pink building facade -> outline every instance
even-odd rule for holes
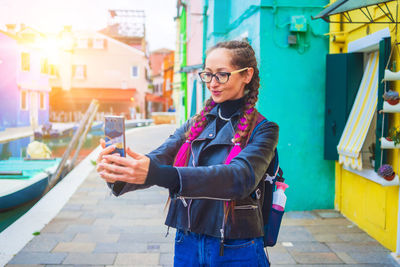
[[[34,128],[44,123],[49,121],[49,93],[51,89],[49,83],[51,68],[45,50],[39,47],[40,41],[45,36],[28,27],[22,29],[18,32],[8,32],[0,31],[0,70],[0,92],[2,96],[0,103],[0,128],[16,127],[23,126],[31,126]]]

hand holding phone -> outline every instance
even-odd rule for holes
[[[126,151],[125,130],[125,126],[124,117],[122,116],[105,116],[104,130],[105,138],[105,146],[107,147],[113,144],[116,148],[115,152],[119,153],[122,157],[126,157]]]

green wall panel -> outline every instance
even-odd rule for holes
[[[258,104],[257,108],[270,120],[277,122],[280,127],[280,137],[278,147],[281,167],[290,186],[287,192],[287,210],[303,210],[333,208],[334,200],[334,161],[324,160],[324,125],[325,103],[325,58],[328,51],[328,37],[323,35],[329,31],[329,25],[322,21],[310,21],[310,16],[317,14],[328,4],[329,0],[311,1],[273,1],[259,1],[259,5],[252,1],[248,3],[243,1],[231,1],[228,12],[229,16],[225,34],[207,29],[207,48],[221,40],[237,39],[246,36],[254,48],[259,62],[261,85]],[[290,33],[291,16],[304,15],[307,19],[308,24],[307,33]],[[288,38],[290,34],[297,36],[298,43],[292,46],[288,45]],[[211,11],[207,20],[213,19],[213,23],[223,23],[224,19],[214,21],[214,15]],[[215,1],[208,1],[209,5]]]
[[[262,88],[260,94],[258,108],[263,113],[271,120],[276,121],[280,126],[280,136],[278,148],[280,155],[280,162],[290,187],[287,191],[288,200],[287,205],[287,210],[303,210],[333,208],[334,200],[334,161],[325,161],[323,157],[324,149],[325,78],[325,58],[328,51],[328,38],[322,35],[329,31],[329,25],[322,21],[308,21],[308,30],[304,33],[294,34],[289,31],[291,16],[305,15],[306,19],[322,10],[314,7],[307,8],[309,1],[296,1],[296,6],[304,4],[304,8],[286,6],[273,8],[263,7],[261,13],[261,58],[260,63]],[[298,41],[297,45],[288,45],[288,38],[290,34],[295,35]],[[321,6],[325,5],[328,1],[318,1]]]

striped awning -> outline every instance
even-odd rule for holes
[[[369,56],[367,65],[365,69],[357,95],[342,135],[337,148],[339,156],[339,163],[350,167],[354,169],[362,170],[362,157],[360,153],[373,117],[376,109],[377,103],[378,77],[379,52],[372,52]]]

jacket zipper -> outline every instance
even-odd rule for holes
[[[216,200],[227,201],[231,201],[231,199],[218,198],[208,197],[191,197],[181,196],[177,198],[181,199],[185,198],[186,199],[205,199]]]
[[[184,206],[185,207],[189,206],[188,205],[184,197],[180,196],[181,197],[178,197],[182,202]]]
[[[258,206],[256,205],[244,205],[240,206],[235,206],[234,209],[237,210],[235,209],[239,210],[254,209],[258,209]]]
[[[189,145],[191,145],[191,149],[190,149],[192,156],[192,162],[194,168],[196,166],[195,161],[195,157],[193,151],[193,143],[196,141],[202,141],[207,139],[203,138],[199,139],[198,138],[194,140],[193,140],[191,144]]]
[[[192,202],[192,198],[189,203],[188,208],[187,215],[188,213],[188,228],[190,231],[191,227],[191,222],[190,213],[190,209]]]
[[[190,207],[193,199],[208,199],[215,200],[230,201],[230,199],[217,198],[205,197],[187,197],[186,198],[190,199],[190,202],[188,208],[188,228],[190,229],[191,226],[190,221]],[[224,214],[222,222],[222,226],[220,230],[221,237],[220,242],[220,249],[219,253],[221,257],[222,256],[224,255],[224,238],[225,218],[225,214]],[[191,145],[192,163],[194,168],[196,166],[195,162],[195,158],[192,145],[193,145],[194,141],[204,140],[206,139],[197,139],[192,141]],[[184,198],[186,197],[181,196],[179,197],[184,200]],[[223,202],[223,205],[225,205],[225,202]]]
[[[184,197],[182,195],[180,198],[183,202],[184,206],[187,207],[188,224],[188,230],[192,229],[191,228],[191,222],[190,213],[190,209],[192,202],[193,198],[188,198],[190,199],[189,206],[186,202]],[[192,146],[193,141],[191,144],[191,148],[192,160],[192,162],[194,168],[196,164],[195,163],[195,159]]]
[[[225,215],[224,213],[223,219],[222,226],[220,230],[221,235],[220,242],[220,248],[219,255],[222,256],[224,255],[224,235],[225,219]],[[225,202],[222,204],[225,205]]]

